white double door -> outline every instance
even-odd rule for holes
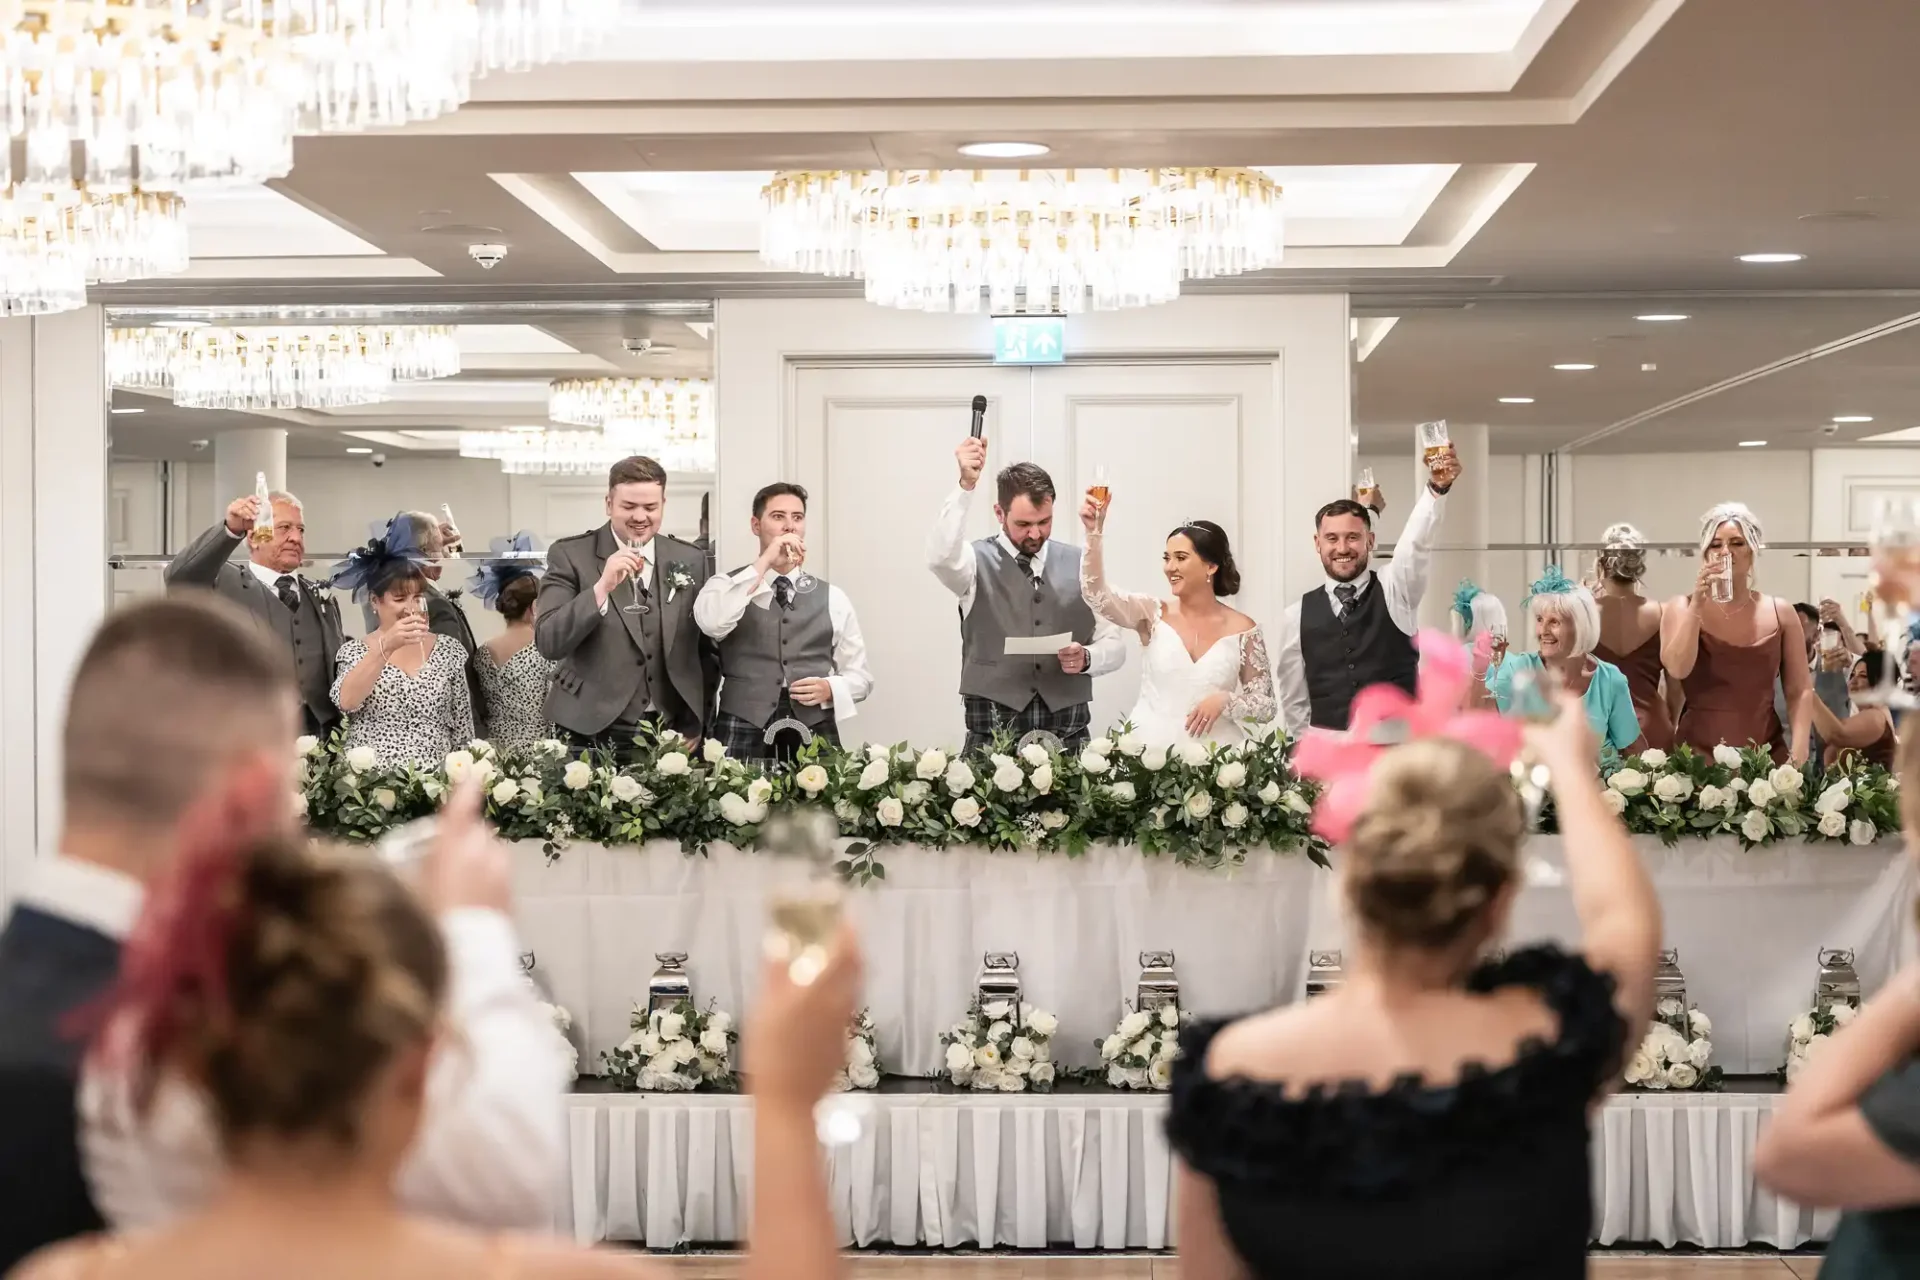
[[[810,491],[810,560],[852,597],[866,640],[876,688],[847,733],[849,740],[958,745],[964,733],[959,695],[960,643],[956,601],[928,570],[927,539],[939,509],[958,484],[953,450],[967,435],[972,397],[987,396],[988,471],[973,496],[968,538],[995,533],[993,474],[1013,461],[1036,461],[1051,474],[1058,492],[1053,533],[1061,541],[1082,542],[1077,508],[1098,467],[1104,466],[1113,495],[1106,536],[1108,578],[1118,588],[1165,597],[1160,555],[1170,530],[1188,519],[1210,518],[1227,529],[1247,583],[1233,603],[1270,629],[1278,610],[1277,504],[1265,500],[1280,467],[1272,362],[1095,363],[1031,369],[984,366],[841,365],[796,367],[792,472]],[[1139,643],[1129,635],[1127,667],[1096,681],[1092,723],[1097,731],[1118,721],[1133,705],[1139,678]]]

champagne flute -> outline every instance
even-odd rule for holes
[[[814,591],[818,584],[818,580],[805,570],[804,565],[806,552],[804,542],[801,542],[798,547],[795,569],[792,579],[793,587],[797,593],[804,594]]]
[[[272,542],[274,537],[274,519],[269,486],[264,472],[257,472],[254,496],[257,504],[253,525],[248,535],[250,546],[261,546]]]
[[[1111,494],[1106,465],[1097,463],[1094,469],[1093,483],[1088,492],[1102,512],[1110,501]]]
[[[645,601],[642,589],[641,576],[648,570],[644,559],[633,575],[629,577],[630,603],[621,606],[623,612],[633,614],[645,614],[651,611],[650,605]],[[638,553],[639,547],[628,544],[616,537],[616,543],[624,549]]]
[[[1361,469],[1356,482],[1356,500],[1361,506],[1371,507],[1377,494],[1377,484],[1373,469],[1369,466]]]
[[[1920,494],[1888,494],[1875,507],[1870,537],[1873,565],[1870,594],[1885,657],[1879,682],[1856,698],[1858,703],[1905,709],[1920,705],[1900,684],[1898,655],[1905,653],[1916,606],[1920,601]]]

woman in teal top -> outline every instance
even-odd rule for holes
[[[1486,684],[1502,713],[1513,710],[1515,678],[1524,670],[1545,670],[1558,685],[1580,696],[1601,747],[1601,759],[1636,753],[1645,746],[1627,678],[1617,666],[1591,656],[1601,628],[1597,606],[1590,592],[1568,580],[1557,566],[1550,566],[1531,588],[1527,603],[1536,642],[1536,653],[1510,654],[1496,641],[1496,662],[1487,671]]]

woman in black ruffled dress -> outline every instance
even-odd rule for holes
[[[1619,1073],[1624,1044],[1648,1025],[1660,928],[1658,900],[1619,820],[1604,806],[1591,762],[1597,749],[1579,703],[1566,699],[1554,724],[1530,731],[1529,748],[1552,772],[1570,886],[1584,936],[1580,955],[1543,945],[1475,964],[1501,932],[1519,885],[1524,818],[1506,770],[1462,743],[1432,737],[1388,750],[1373,766],[1368,799],[1337,855],[1350,922],[1344,985],[1323,998],[1230,1022],[1196,1023],[1185,1036],[1171,1095],[1170,1135],[1181,1158],[1177,1223],[1184,1276],[1452,1280],[1544,1280],[1585,1275],[1591,1211],[1587,1118]]]

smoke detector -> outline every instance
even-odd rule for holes
[[[476,243],[469,245],[467,250],[471,258],[484,269],[490,270],[504,260],[509,251],[508,245],[496,243]]]

